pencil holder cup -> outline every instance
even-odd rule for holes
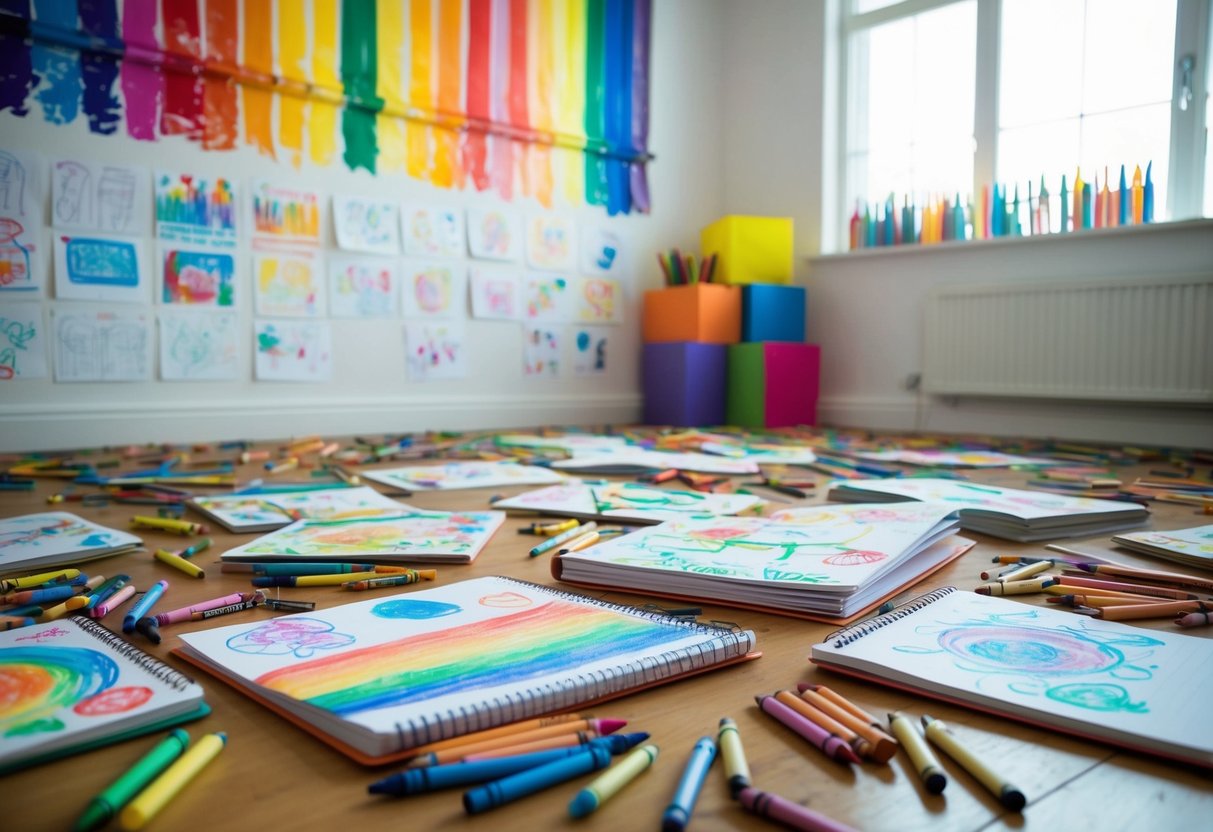
[[[726,377],[727,345],[692,342],[647,343],[643,349],[643,363],[644,423],[652,425],[697,426],[721,425],[724,421]]]
[[[776,341],[801,342],[805,340],[806,294],[804,287],[763,284],[750,284],[742,287],[742,325],[741,340],[745,342]]]
[[[739,287],[714,284],[698,283],[646,291],[644,295],[642,332],[645,343],[687,341],[720,344],[738,343],[741,333],[741,295]]]
[[[731,425],[750,428],[770,428],[803,425],[815,426],[820,372],[820,346],[813,344],[778,342],[751,342],[728,346],[726,409],[726,422]]]
[[[719,256],[713,281],[728,284],[772,283],[786,284],[791,282],[793,275],[793,222],[792,218],[728,215],[710,224],[701,231],[701,250],[705,256],[715,253]]]

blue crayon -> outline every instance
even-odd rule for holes
[[[1143,212],[1142,217],[1143,223],[1149,223],[1153,222],[1154,214],[1154,187],[1152,181],[1152,160],[1147,165],[1143,190]]]
[[[124,618],[122,627],[123,633],[130,633],[134,631],[137,623],[150,609],[163,594],[168,587],[168,582],[164,580],[159,580],[145,591],[143,595],[130,609]]]
[[[1122,164],[1120,171],[1119,186],[1118,191],[1119,195],[1118,210],[1118,225],[1122,226],[1130,224],[1131,216],[1131,204],[1130,194],[1126,180],[1125,166]]]
[[[500,806],[581,775],[607,767],[612,756],[604,747],[587,745],[582,752],[538,767],[513,774],[468,791],[463,794],[464,809],[469,814],[477,814]]]
[[[662,816],[662,832],[681,832],[688,824],[700,791],[709,770],[716,756],[717,748],[711,737],[706,736],[699,739],[695,745],[674,795]]]
[[[612,755],[621,754],[649,737],[644,731],[596,738],[583,745],[484,760],[406,769],[368,786],[368,793],[401,796],[425,793],[451,787],[485,783],[585,752],[587,748],[602,747]]]

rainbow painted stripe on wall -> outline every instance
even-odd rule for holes
[[[58,125],[84,118],[95,135],[124,133],[140,141],[180,135],[208,150],[231,150],[243,143],[272,158],[327,167],[339,157],[352,170],[405,174],[441,187],[492,190],[505,200],[527,196],[550,208],[557,196],[571,205],[600,204],[611,214],[648,211],[648,104],[651,0],[311,0],[311,15],[284,13],[290,3],[203,0],[0,0],[0,111],[24,117],[38,110],[47,122]]]

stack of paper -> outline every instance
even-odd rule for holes
[[[0,574],[73,563],[128,552],[142,544],[141,539],[128,533],[98,525],[66,512],[48,512],[0,519]]]
[[[577,482],[540,489],[494,502],[493,506],[499,509],[534,512],[548,515],[600,520],[620,520],[647,524],[658,523],[679,517],[733,515],[749,510],[763,503],[759,497],[742,494],[720,494],[667,489],[636,483],[613,483],[591,486]]]
[[[1213,569],[1213,524],[1191,528],[1161,532],[1157,531],[1146,531],[1114,536],[1111,540],[1120,546],[1142,553],[1205,569]]]

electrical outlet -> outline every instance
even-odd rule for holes
[[[914,372],[907,375],[903,383],[904,389],[908,391],[915,391],[920,388],[922,379],[922,374],[918,372]]]

